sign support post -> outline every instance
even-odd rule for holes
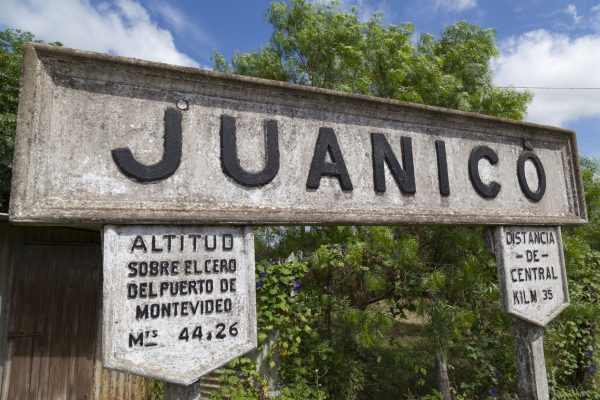
[[[560,227],[501,226],[493,230],[492,251],[496,257],[502,308],[513,317],[512,328],[517,374],[519,398],[525,400],[545,400],[549,399],[543,344],[544,326],[569,305],[569,299]],[[489,231],[486,231],[486,239],[489,243]]]
[[[519,398],[525,400],[542,400],[549,399],[549,394],[547,378],[543,345],[543,334],[544,328],[518,318],[513,318],[512,327],[512,331],[515,350]]]
[[[194,383],[190,385],[182,385],[166,382],[164,387],[163,398],[165,400],[201,400],[200,384],[199,380]]]

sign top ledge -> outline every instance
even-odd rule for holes
[[[486,123],[500,124],[513,129],[518,128],[535,131],[539,130],[562,137],[567,136],[576,150],[575,132],[569,129],[534,123],[521,121],[475,113],[385,98],[345,92],[254,77],[218,72],[206,69],[182,66],[121,56],[117,56],[101,53],[37,43],[28,43],[24,49],[25,53],[32,52],[36,54],[67,58],[75,57],[99,62],[119,64],[151,70],[160,70],[178,73],[191,74],[214,80],[227,81],[236,84],[245,84],[249,86],[259,86],[272,88],[300,94],[320,95],[360,103],[373,103],[411,110],[418,112],[425,112],[445,117],[465,118]]]

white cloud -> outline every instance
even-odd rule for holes
[[[182,11],[176,8],[172,5],[168,3],[161,1],[150,1],[150,7],[154,9],[160,13],[167,22],[173,26],[178,28],[182,28],[188,25],[188,21]]]
[[[568,15],[572,17],[573,21],[573,23],[577,25],[581,22],[582,18],[582,16],[578,15],[576,6],[572,4],[568,4],[566,9],[565,11]]]
[[[593,34],[572,38],[564,34],[552,33],[545,30],[535,30],[510,39],[501,44],[502,55],[496,64],[495,83],[500,86],[568,87],[600,87],[600,75],[597,70],[600,63],[600,35]],[[600,117],[600,90],[532,90],[534,98],[529,108],[527,117],[529,121],[552,125],[564,125],[566,122],[588,117]]]
[[[477,0],[434,0],[434,7],[437,9],[441,9],[447,11],[454,12],[458,12],[467,10],[473,8],[477,7]]]
[[[166,23],[182,36],[186,37],[191,42],[198,43],[214,47],[215,41],[213,38],[201,29],[196,22],[189,20],[184,11],[165,1],[160,0],[150,0],[148,3],[150,10],[160,15]]]
[[[172,35],[168,30],[160,28],[151,18],[148,10],[135,0],[115,0],[94,6],[87,0],[4,0],[0,14],[0,25],[31,31],[38,37],[48,41],[59,41],[68,47],[102,52],[174,64],[190,66],[199,66],[192,58],[177,50]]]
[[[600,3],[591,8],[591,24],[593,28],[597,31],[600,31]]]

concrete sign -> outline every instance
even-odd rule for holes
[[[181,384],[191,384],[201,376],[256,347],[257,342],[256,329],[254,251],[252,228],[179,226],[105,226],[103,240],[103,362],[105,367]]]
[[[580,180],[575,136],[572,131],[438,108],[213,72],[34,44],[25,48],[10,214],[13,223],[104,224],[264,224],[396,224],[400,223],[568,225],[584,223],[587,218]]]
[[[504,310],[510,314],[543,327],[569,305],[569,299],[560,227],[533,227],[513,226],[513,227],[497,227],[494,234],[494,242],[501,293],[501,299]]]

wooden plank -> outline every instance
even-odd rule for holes
[[[4,398],[6,394],[7,385],[4,385],[4,374],[9,371],[4,370],[8,367],[9,359],[7,352],[8,350],[8,342],[6,339],[8,332],[9,314],[8,316],[10,296],[10,282],[12,282],[12,266],[11,259],[15,240],[15,236],[11,230],[10,225],[5,221],[8,221],[8,215],[4,214],[0,214],[0,237],[5,240],[0,241],[0,399]],[[5,355],[7,356],[5,362]]]
[[[95,340],[95,315],[82,312],[87,297],[93,297],[92,305],[87,309],[96,307],[99,283],[97,272],[95,281],[87,274],[95,269],[98,271],[97,248],[86,246],[53,246],[36,244],[27,246],[37,251],[38,257],[50,260],[45,263],[44,267],[55,279],[48,281],[48,286],[54,286],[52,292],[47,296],[51,318],[46,335],[48,343],[44,366],[44,375],[40,383],[39,398],[78,398],[89,397],[92,386],[93,363],[85,359],[93,360],[93,348]],[[91,318],[91,328],[86,336],[81,329],[81,325]],[[96,267],[88,265],[96,258]],[[94,291],[89,292],[90,287],[97,287]],[[81,354],[79,350],[85,350],[86,354]],[[58,377],[56,371],[62,371]]]
[[[94,372],[94,400],[147,400],[147,380],[138,376],[107,370],[103,368],[101,358],[101,345],[99,340],[96,348]],[[97,337],[100,338],[101,332],[99,323],[98,328]]]
[[[8,399],[8,392],[10,385],[10,377],[12,361],[12,347],[6,345],[6,349],[4,353],[5,358],[4,362],[3,375],[2,379],[3,383],[2,389],[0,392],[0,400],[4,400]]]
[[[98,232],[81,229],[12,226],[0,220],[0,268],[7,269],[6,264],[13,264],[16,272],[10,286],[12,294],[9,320],[11,327],[35,330],[44,334],[40,337],[23,337],[14,345],[7,345],[4,354],[3,383],[0,399],[9,400],[22,398],[53,399],[74,399],[143,400],[146,395],[146,381],[142,378],[103,370],[99,361],[99,318],[101,279],[99,246],[100,238]]]
[[[41,392],[44,385],[42,380],[47,374],[44,355],[47,354],[49,342],[47,338],[48,327],[52,322],[52,313],[48,309],[48,299],[55,294],[55,287],[56,277],[51,268],[44,268],[42,260],[36,253],[34,249],[20,245],[22,257],[16,256],[16,265],[30,266],[37,263],[36,268],[19,268],[24,273],[31,274],[38,290],[33,290],[32,295],[38,297],[37,312],[34,316],[35,320],[35,334],[40,336],[34,336],[32,356],[31,377],[30,376],[31,388],[30,392],[31,398],[43,398]],[[21,296],[20,301],[25,301]]]
[[[49,394],[50,398],[66,398],[68,379],[68,343],[66,339],[72,339],[73,337],[70,331],[70,319],[72,315],[65,299],[73,296],[68,293],[70,285],[68,271],[65,265],[60,271],[56,271],[58,277],[60,272],[59,280],[57,278],[56,295],[53,300],[56,301],[56,312],[53,316],[54,322],[52,326],[50,346],[51,346],[50,361],[50,370],[53,376],[49,383]],[[55,374],[54,371],[63,371],[60,375]],[[66,256],[61,254],[63,258]]]
[[[8,333],[8,315],[10,295],[10,283],[12,280],[12,266],[11,259],[16,238],[17,229],[12,228],[7,222],[8,218],[8,214],[0,214],[0,238],[3,238],[0,242],[0,398],[4,397],[3,396],[4,356],[7,350],[7,342],[6,337]]]
[[[10,373],[10,384],[5,398],[10,398],[14,397],[15,393],[29,395],[30,374],[32,367],[31,363],[33,348],[33,339],[32,334],[35,332],[34,317],[37,307],[35,300],[23,302],[19,299],[22,292],[29,292],[36,289],[33,274],[29,274],[21,272],[15,276],[12,296],[8,339],[12,363]]]
[[[97,319],[92,317],[96,315],[100,298],[100,269],[95,267],[94,271],[88,273],[87,279],[82,279],[82,289],[81,304],[79,338],[76,353],[78,355],[76,367],[78,372],[75,380],[77,384],[76,391],[76,398],[89,397],[90,389],[93,385],[94,381],[94,357],[96,342]],[[97,249],[93,256],[98,258],[99,256]]]
[[[82,339],[80,334],[81,304],[81,298],[86,296],[87,294],[80,291],[82,284],[81,272],[79,268],[73,268],[72,273],[72,284],[74,289],[72,293],[72,297],[66,299],[69,305],[72,309],[71,334],[71,338],[68,342],[68,381],[66,394],[68,399],[73,400],[77,399],[76,395],[77,381],[76,374],[77,376],[77,361],[80,356],[77,352],[78,342]]]
[[[46,281],[46,286],[48,290],[45,296],[47,307],[46,311],[48,316],[47,319],[48,321],[45,330],[45,338],[46,344],[42,357],[41,372],[39,381],[38,398],[39,400],[47,398],[51,395],[50,389],[53,378],[54,371],[51,368],[52,354],[52,348],[51,344],[53,340],[54,326],[56,322],[54,317],[57,312],[57,302],[56,298],[58,283],[61,277],[54,273]],[[26,248],[32,248],[32,245],[27,245]],[[52,256],[52,254],[48,254],[48,258]],[[49,272],[51,268],[46,268]],[[46,248],[49,250],[52,248]],[[27,266],[23,266],[25,269]]]

